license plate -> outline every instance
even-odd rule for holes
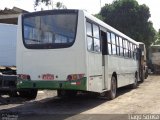
[[[43,74],[42,77],[43,80],[54,80],[54,75],[52,74]]]

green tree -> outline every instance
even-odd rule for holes
[[[160,28],[159,30],[156,34],[156,41],[152,44],[156,45],[160,45]]]
[[[127,35],[137,41],[145,43],[148,48],[149,46],[149,45],[155,41],[155,36],[156,32],[151,21],[147,20],[151,17],[149,9],[146,5],[139,5],[137,1],[135,0],[117,0],[110,4],[106,4],[104,5],[106,6],[102,7],[100,12],[97,16],[105,22],[110,25]]]
[[[41,4],[46,4],[44,5],[49,7],[50,6],[53,10],[54,8],[59,9],[67,9],[67,8],[63,3],[59,2],[55,2],[52,0],[35,0],[34,3],[34,8],[36,12],[36,8]],[[41,9],[43,9],[42,7]]]
[[[51,0],[35,0],[34,5],[37,6],[41,3],[45,3],[46,6],[50,4],[51,2]]]

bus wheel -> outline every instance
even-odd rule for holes
[[[147,79],[148,75],[148,68],[145,73],[145,79]]]
[[[23,98],[31,99],[35,99],[37,95],[38,90],[36,89],[20,89],[19,92],[19,96]]]
[[[17,97],[17,95],[18,97],[17,90],[13,90],[12,92],[12,90],[8,93],[10,97]]]
[[[136,72],[134,82],[131,86],[131,88],[135,89],[136,87],[137,89],[138,83],[138,76]]]
[[[107,92],[108,99],[112,100],[113,99],[116,97],[117,89],[117,81],[115,77],[116,76],[112,76],[111,81],[111,90]]]
[[[142,74],[141,79],[141,83],[143,83],[145,78],[144,79],[144,74]]]
[[[142,72],[140,78],[140,82],[143,83],[145,78],[145,75],[143,71]]]
[[[62,97],[66,96],[66,91],[64,90],[57,90],[57,95],[58,97]]]

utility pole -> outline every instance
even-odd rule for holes
[[[100,1],[100,10],[101,8],[101,0]]]

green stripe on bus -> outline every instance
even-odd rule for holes
[[[32,81],[34,80],[30,81],[32,80],[21,80],[19,79],[17,84],[17,88],[19,89],[24,88],[30,88],[45,89],[49,89],[54,90],[58,89],[71,90],[85,90],[87,89],[86,85],[87,87],[86,80],[87,82],[86,77],[83,78],[78,80],[66,81],[54,81],[36,80]]]

